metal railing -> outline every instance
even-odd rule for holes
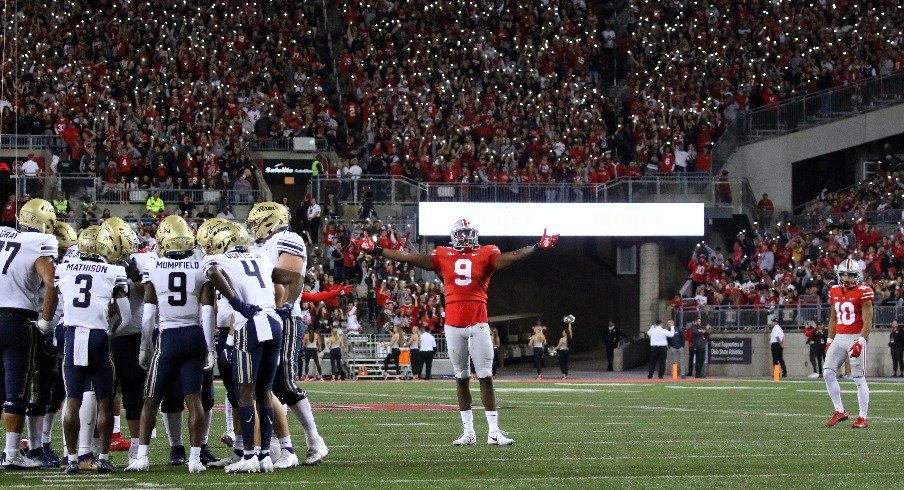
[[[829,123],[841,119],[877,110],[904,102],[904,72],[898,72],[884,76],[866,79],[854,84],[790,98],[781,102],[776,108],[761,107],[741,114],[729,124],[725,131],[716,142],[712,153],[713,159],[713,172],[717,173],[728,161],[739,146]]]
[[[5,134],[0,134],[0,149],[9,149],[36,150],[45,148],[49,148],[55,152],[62,150],[66,147],[66,143],[61,139],[54,135],[27,135]]]
[[[251,204],[264,194],[259,190],[246,191],[207,189],[124,189],[104,182],[94,174],[64,174],[46,178],[36,177],[14,176],[16,183],[16,193],[19,197],[27,193],[33,197],[54,198],[56,192],[62,192],[68,197],[87,202],[106,204],[144,204],[154,191],[160,191],[162,200],[168,205],[181,203],[185,194],[194,204],[232,205]]]
[[[410,204],[419,202],[424,194],[426,184],[414,181],[406,178],[382,177],[352,178],[336,178],[319,176],[311,179],[310,185],[312,195],[316,197],[319,203],[325,202],[329,194],[333,194],[337,202],[356,205],[363,203],[368,196],[374,204]]]
[[[810,321],[818,321],[826,324],[830,315],[831,306],[827,304],[799,304],[780,306],[750,305],[706,305],[698,307],[689,307],[677,308],[672,311],[672,318],[677,325],[684,326],[700,317],[704,324],[709,324],[718,329],[757,329],[769,326],[776,317],[782,325],[801,326]],[[883,306],[875,305],[873,309],[873,324],[879,326],[886,326],[896,319],[904,319],[904,306]]]
[[[417,182],[406,178],[381,177],[377,178],[335,178],[319,177],[311,180],[311,193],[322,203],[330,193],[342,204],[361,204],[368,195],[375,204],[413,204],[420,201],[433,202],[439,201],[462,202],[578,202],[601,203],[664,202],[698,202],[718,206],[739,206],[743,208],[755,208],[756,201],[747,179],[720,180],[704,173],[686,173],[664,174],[656,173],[638,178],[624,178],[604,184],[575,184],[570,182],[548,183],[533,183],[441,184]]]
[[[382,358],[391,352],[388,346],[391,336],[388,334],[350,334],[346,337],[349,348],[348,358],[351,360],[358,359],[367,359]],[[434,351],[434,358],[448,358],[448,351],[446,339],[443,334],[433,334],[437,345]]]
[[[820,212],[814,213],[793,215],[790,220],[794,223],[806,229],[812,228],[825,219],[830,218],[834,224],[846,223],[854,223],[857,219],[864,218],[867,222],[879,225],[884,224],[895,224],[904,221],[904,209],[884,209],[880,210],[847,212]]]

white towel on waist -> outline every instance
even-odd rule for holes
[[[91,329],[85,327],[77,326],[75,328],[73,346],[73,362],[75,366],[88,366],[89,360],[89,342]]]
[[[262,311],[256,314],[253,318],[254,324],[256,328],[257,339],[259,343],[273,339],[272,330],[270,326],[267,313]]]

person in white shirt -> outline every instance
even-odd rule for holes
[[[683,172],[687,172],[687,165],[688,157],[689,153],[683,149],[683,145],[676,147],[674,152],[675,158],[676,171]]]
[[[310,205],[307,210],[307,218],[311,240],[318,241],[321,222],[322,209],[313,196],[309,198]]]
[[[430,331],[422,328],[420,336],[420,349],[419,356],[421,357],[421,361],[420,365],[425,369],[425,376],[420,379],[427,380],[431,379],[432,365],[433,358],[436,347],[436,341]]]
[[[360,178],[363,172],[362,167],[359,165],[357,160],[353,160],[352,164],[347,168],[347,173],[352,179],[356,179]]]
[[[40,167],[38,163],[33,159],[33,154],[29,154],[27,159],[22,165],[21,169],[23,174],[27,177],[37,177],[40,172]]]
[[[783,358],[783,350],[784,332],[776,318],[773,322],[773,327],[770,336],[770,343],[773,365],[780,365],[782,372],[782,377],[787,377],[787,370],[785,362]]]
[[[648,373],[648,380],[653,377],[654,370],[658,370],[658,377],[662,380],[665,370],[665,362],[668,350],[668,339],[676,334],[674,324],[670,324],[670,330],[665,330],[662,326],[662,322],[658,319],[650,328],[647,333],[650,340],[650,357]]]

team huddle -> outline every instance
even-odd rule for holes
[[[61,462],[50,443],[54,420],[62,408],[66,474],[92,469],[105,474],[114,471],[109,456],[117,391],[132,438],[126,471],[149,470],[149,446],[159,409],[171,443],[170,464],[186,463],[181,438],[182,411],[188,411],[190,450],[187,460],[188,471],[195,473],[222,466],[226,472],[270,472],[277,468],[319,464],[329,451],[318,431],[306,393],[293,380],[304,330],[299,303],[306,260],[305,242],[288,228],[289,216],[285,206],[271,202],[259,203],[250,212],[247,227],[254,236],[253,244],[244,225],[217,218],[204,221],[195,233],[181,217],[169,216],[158,226],[155,252],[138,252],[138,236],[121,218],[111,218],[76,235],[70,225],[57,221],[51,204],[34,198],[19,210],[19,229],[0,228],[0,285],[6,294],[0,295],[0,351],[6,442],[2,463],[5,470],[60,466]],[[227,393],[227,434],[233,434],[233,455],[218,459],[207,447],[214,401],[213,369],[216,364]],[[289,434],[287,412],[292,412],[304,428],[307,452],[300,462]],[[342,288],[326,293],[304,293],[306,300],[321,301],[349,291]],[[27,452],[20,451],[20,439],[28,420]],[[240,431],[232,431],[234,417],[239,420]]]

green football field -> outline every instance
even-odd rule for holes
[[[479,445],[455,448],[449,443],[460,434],[453,382],[326,382],[306,384],[315,403],[318,425],[332,451],[325,463],[317,467],[301,467],[269,474],[229,475],[215,468],[194,476],[185,469],[165,466],[168,450],[163,436],[153,440],[150,473],[81,474],[72,476],[49,470],[27,473],[0,473],[0,488],[146,488],[155,487],[178,488],[258,486],[265,488],[312,486],[319,488],[441,487],[446,488],[500,487],[645,488],[745,488],[834,487],[904,488],[904,383],[872,381],[871,427],[865,430],[850,429],[851,420],[829,430],[823,424],[833,411],[820,380],[783,381],[779,383],[749,381],[651,382],[623,379],[558,382],[497,381],[501,426],[517,441],[513,447],[486,447],[486,423],[481,411],[474,413]],[[846,410],[857,413],[854,384],[845,381],[842,386]],[[218,410],[211,433],[215,441],[223,431],[223,414]],[[121,470],[126,453],[113,453],[114,464]],[[300,427],[293,423],[294,440],[304,446]],[[219,442],[211,445],[219,456],[227,452]]]

